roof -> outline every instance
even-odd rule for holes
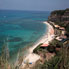
[[[61,27],[59,25],[55,25],[55,27]]]
[[[65,30],[65,28],[64,27],[60,27],[60,29]]]
[[[56,48],[57,51],[60,51],[60,48]]]
[[[41,47],[48,47],[48,44],[42,44]]]

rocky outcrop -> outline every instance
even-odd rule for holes
[[[50,16],[48,17],[48,21],[50,21],[54,22],[59,25],[66,28],[66,29],[69,34],[69,8],[65,10],[60,10],[52,11]]]
[[[58,22],[64,22],[69,23],[69,9],[65,9],[67,10],[58,10],[51,12],[51,14],[48,18],[49,21]]]

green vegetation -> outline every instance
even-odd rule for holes
[[[23,59],[23,54],[22,57],[19,53],[21,52],[18,52],[18,55],[16,59],[17,59],[14,63],[10,63],[9,59],[10,61],[10,55],[9,50],[6,42],[3,46],[0,56],[0,69],[19,69],[19,68],[22,63]]]
[[[38,51],[42,51],[43,49],[39,47],[43,44],[42,43],[38,45],[33,51],[33,53],[38,53]]]
[[[67,36],[67,38],[69,38],[69,8],[65,10],[56,10],[56,11],[54,11],[51,13],[51,17],[50,18],[51,21],[53,21],[56,24],[62,27],[64,27],[66,31],[66,36]],[[65,43],[63,43],[63,45],[60,44],[61,48],[60,52],[56,52],[60,54],[59,56],[60,56],[60,61],[58,65],[59,68],[57,68],[57,69],[69,69],[69,54],[68,53],[69,52],[69,40],[66,41]],[[54,19],[52,18],[54,16],[55,18]],[[56,56],[59,54],[56,54]],[[58,44],[58,42],[56,42]],[[54,42],[53,44],[55,44]],[[55,15],[56,15],[56,16]],[[56,19],[56,20],[55,19]],[[54,69],[54,68],[53,68]],[[56,68],[55,69],[56,69]]]
[[[60,61],[60,57],[56,56],[54,56],[51,60],[47,61],[45,60],[44,64],[40,64],[40,62],[37,62],[36,65],[31,69],[59,69],[58,65]]]
[[[59,41],[55,39],[54,40],[53,39],[51,43],[50,41],[50,46],[61,47],[62,46],[62,42]]]
[[[47,61],[46,60],[44,64],[43,64],[41,69],[46,69],[44,68],[49,69],[58,69],[58,65],[59,61],[60,58],[58,56],[54,56],[51,60]]]
[[[69,35],[69,25],[68,23],[65,27],[66,30]]]
[[[63,43],[55,39],[51,42],[50,41],[50,45],[46,48],[44,48],[44,49],[40,47],[42,44],[39,44],[33,51],[33,53],[39,54],[39,52],[46,56],[45,54],[49,52],[50,53],[55,53],[56,55],[49,60],[47,61],[45,58],[45,62],[42,64],[40,61],[40,60],[36,62],[35,66],[31,67],[32,68],[29,67],[29,63],[27,61],[27,68],[28,68],[33,69],[69,69],[69,40],[67,40],[67,41]],[[7,44],[4,44],[2,50],[0,57],[0,69],[20,69],[20,65],[21,65],[23,60],[23,55],[21,56],[20,54],[19,56],[19,52],[18,51],[17,61],[15,63],[11,64],[10,63],[9,61],[10,57],[9,50]],[[65,28],[67,33],[65,34],[68,34],[68,39],[69,37],[69,23],[61,22],[61,18],[59,22],[55,22],[55,24],[57,24]],[[69,11],[69,9],[65,9],[67,10],[60,10],[52,12],[52,14],[56,14],[61,16],[64,15],[65,11]],[[56,48],[60,48],[59,52],[58,50],[57,52]]]
[[[57,47],[61,46],[61,50],[57,53],[59,54],[57,54],[48,61],[44,60],[46,61],[42,64],[39,63],[41,62],[37,62],[36,65],[31,69],[69,69],[69,41],[66,42],[62,44],[62,43],[56,40],[52,40],[54,41],[50,43],[53,44],[50,46],[55,45]],[[57,43],[56,44],[56,42],[57,42]],[[58,44],[58,45],[57,46],[57,44]]]
[[[62,44],[63,43],[59,41],[55,39],[54,39],[47,48],[41,48],[41,45],[43,44],[39,44],[33,51],[33,53],[37,53],[37,55],[39,51],[42,52],[46,52],[46,51],[58,53],[57,52],[55,49],[56,48],[61,48]]]
[[[55,10],[57,11],[53,11],[51,14],[63,15],[64,15],[65,11],[66,10]]]

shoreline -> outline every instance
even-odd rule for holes
[[[54,34],[50,35],[50,32],[51,30],[50,29],[53,29],[53,27],[47,21],[46,22],[43,22],[45,25],[47,25],[47,29],[46,29],[47,31],[45,31],[45,32],[41,38],[39,38],[39,40],[37,42],[35,42],[35,44],[32,47],[30,47],[31,50],[30,51],[33,52],[34,49],[37,47],[40,43],[47,43],[48,45],[49,41],[51,41],[52,39],[49,39],[50,37],[54,36]],[[48,41],[47,39],[49,39]],[[32,51],[31,51],[32,50]]]
[[[30,64],[30,62],[34,63],[41,58],[40,57],[40,56],[34,53],[33,52],[33,51],[38,45],[42,43],[49,44],[49,42],[53,40],[54,36],[54,30],[52,26],[46,21],[42,23],[46,24],[44,25],[47,25],[47,27],[46,31],[43,35],[33,46],[29,48],[28,52],[29,52],[25,57],[24,61],[22,63],[22,67],[24,68],[26,64],[25,63],[28,59]],[[53,32],[52,33],[52,31],[53,31]],[[31,57],[31,58],[30,59],[30,57]]]

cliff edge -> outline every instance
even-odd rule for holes
[[[69,8],[68,8],[64,10],[58,10],[52,11],[50,16],[48,17],[48,21],[50,21],[54,22],[59,25],[66,28],[67,33],[69,34]]]

